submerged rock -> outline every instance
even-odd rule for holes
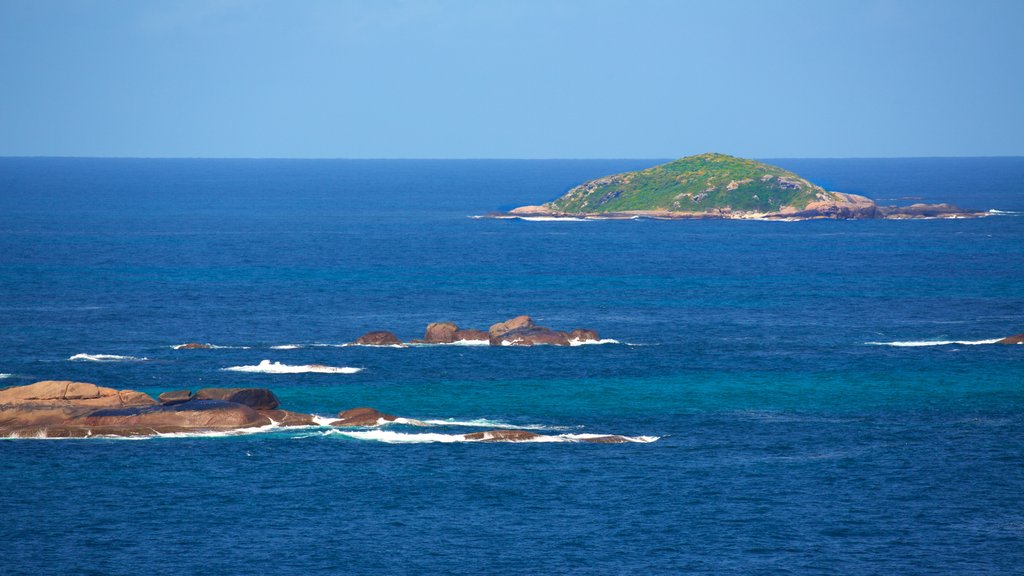
[[[196,342],[190,342],[188,343],[182,344],[174,347],[174,349],[182,350],[201,349],[211,349],[213,345]]]
[[[605,436],[601,436],[581,439],[582,442],[603,444],[622,443],[630,442],[629,438],[619,435],[609,435]]]
[[[467,440],[487,442],[518,442],[531,440],[540,437],[540,435],[529,431],[515,429],[511,430],[501,429],[493,430],[465,434],[464,437]]]
[[[372,331],[360,336],[354,343],[358,345],[375,346],[391,346],[400,345],[403,343],[392,332],[386,331]]]
[[[244,405],[256,410],[273,410],[279,406],[279,401],[270,389],[262,388],[205,388],[197,391],[194,398],[198,400],[220,400]]]
[[[368,427],[381,425],[382,421],[390,422],[399,419],[396,416],[382,413],[375,409],[366,407],[361,407],[341,411],[336,415],[337,420],[330,423],[331,426],[351,426]]]
[[[1024,344],[1024,333],[1006,337],[996,342],[998,344]]]

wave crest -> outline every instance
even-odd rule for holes
[[[867,345],[901,347],[923,347],[936,346],[959,345],[980,345],[995,344],[1003,338],[990,339],[970,341],[964,340],[941,340],[919,341],[904,341],[882,342],[866,342]]]
[[[145,357],[138,357],[121,355],[103,354],[93,354],[79,353],[68,358],[69,361],[81,361],[104,362],[136,362],[149,360]]]
[[[289,365],[278,362],[272,362],[266,359],[261,361],[258,365],[250,365],[234,366],[221,369],[227,371],[257,373],[282,374],[313,373],[338,374],[353,374],[361,371],[364,368],[348,367],[336,367],[319,364],[297,365]]]

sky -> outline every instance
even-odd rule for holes
[[[760,158],[1024,155],[1024,1],[784,0],[649,1],[567,0],[376,0],[236,1],[0,0],[0,156],[375,158],[669,158],[710,151]]]

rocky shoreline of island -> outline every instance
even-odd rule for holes
[[[825,219],[840,220],[870,220],[875,219],[898,220],[949,219],[971,219],[991,216],[993,212],[962,209],[949,203],[931,204],[914,204],[907,206],[880,206],[864,197],[858,197],[868,202],[858,200],[847,203],[830,203],[824,206],[811,206],[802,210],[789,209],[775,212],[743,211],[724,208],[705,211],[634,210],[612,212],[567,212],[540,205],[519,207],[507,212],[496,212],[474,217],[481,219],[567,220],[730,220],[765,221],[800,221]]]

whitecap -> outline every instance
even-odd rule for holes
[[[971,341],[959,340],[942,340],[920,341],[904,341],[882,342],[865,342],[868,345],[899,347],[924,347],[935,346],[958,345],[981,345],[994,344],[1003,339],[1001,338]]]
[[[407,344],[411,347],[422,347],[445,346],[490,346],[490,342],[487,340],[460,340],[449,343],[439,342],[419,342]]]
[[[621,344],[618,340],[606,338],[605,339],[593,340],[594,339],[586,340],[581,340],[575,339],[569,341],[571,346],[593,345],[616,344]]]
[[[338,345],[328,345],[326,346],[339,347],[356,347],[379,348],[406,348],[409,346],[406,344],[400,344],[378,345],[369,344],[349,343]]]
[[[203,348],[194,348],[197,349],[249,349],[252,347],[246,346],[240,346],[218,345],[207,343],[203,343]],[[172,349],[177,350],[190,349],[186,346],[193,343],[187,343],[170,346]]]
[[[525,221],[544,222],[554,221],[569,222],[586,222],[593,221],[592,219],[573,217],[542,216],[541,216],[518,216],[513,218]]]
[[[423,433],[408,433],[382,429],[364,430],[349,430],[333,429],[320,433],[324,435],[338,435],[356,439],[398,444],[415,443],[437,443],[482,442],[487,439],[468,439],[465,434]],[[509,443],[561,443],[582,442],[590,439],[608,436],[604,434],[562,434],[558,435],[539,435],[525,440],[511,441]],[[655,436],[637,436],[633,437],[624,437],[628,442],[641,443],[648,443],[656,441],[661,437]]]
[[[234,366],[221,369],[226,371],[260,373],[281,374],[314,373],[339,374],[353,374],[359,372],[364,369],[353,367],[335,367],[318,364],[300,365],[288,365],[268,360],[263,360],[257,365],[252,365]]]
[[[486,419],[459,420],[451,419],[429,419],[420,421],[424,424],[434,426],[483,427],[497,429],[543,430],[556,430],[565,429],[568,427],[562,426],[522,425],[515,425],[504,422]]]
[[[105,354],[89,354],[81,353],[69,357],[68,360],[73,361],[113,362],[130,362],[145,361],[149,358],[119,355]]]
[[[994,215],[1017,215],[1021,212],[1011,211],[1006,211],[994,209],[990,209],[987,213]]]
[[[302,345],[294,344],[287,344],[283,345],[279,345],[271,346],[270,349],[281,350],[288,350],[299,349],[303,347]]]
[[[13,377],[13,374],[5,373],[0,373],[0,379],[4,379]]]

